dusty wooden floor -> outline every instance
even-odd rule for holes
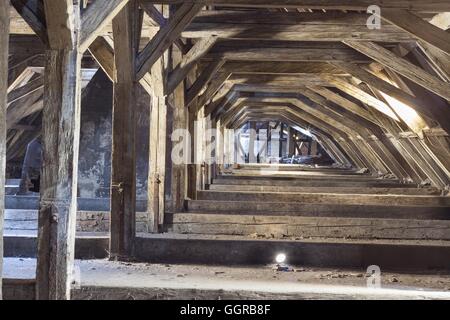
[[[287,272],[275,271],[271,265],[264,267],[237,267],[155,264],[112,262],[105,260],[76,261],[76,267],[81,285],[73,291],[74,299],[252,299],[450,299],[450,275],[397,274],[391,273],[382,274],[382,286],[378,289],[367,288],[367,276],[365,270],[355,271],[292,267],[293,271]],[[6,279],[10,278],[26,280],[33,279],[36,261],[31,259],[7,258],[4,263]]]

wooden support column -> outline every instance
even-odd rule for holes
[[[183,143],[183,154],[182,163],[174,163],[172,160],[171,173],[171,210],[174,212],[179,212],[183,210],[184,199],[185,199],[187,195],[186,191],[187,191],[186,181],[187,171],[188,153],[189,143],[187,134],[184,134],[179,141],[172,141],[173,144]],[[170,104],[173,109],[172,133],[173,132],[184,130],[188,131],[188,110],[184,104],[184,82],[180,82],[176,87],[171,95],[169,96]],[[173,46],[172,51],[172,63],[175,65],[181,61],[182,61],[182,53],[180,50]]]
[[[194,143],[195,162],[196,168],[196,190],[204,190],[205,162],[205,120],[204,113],[205,109],[203,106],[197,113],[196,123],[194,127],[195,134]]]
[[[152,105],[150,119],[150,148],[148,186],[148,204],[149,218],[148,222],[149,228],[149,232],[156,233],[160,232],[164,222],[165,204],[166,166],[167,132],[167,115],[166,98],[164,94],[165,83],[167,78],[168,56],[168,51],[160,54],[156,62],[152,65],[151,70],[150,85],[152,90],[151,95]],[[161,11],[164,16],[168,16],[168,6],[162,6]]]
[[[2,1],[0,4],[0,300],[2,300],[2,277],[3,255],[3,232],[4,208],[5,173],[6,161],[6,119],[7,99],[8,77],[8,64],[9,42],[9,1]]]
[[[190,199],[196,199],[196,190],[197,182],[196,184],[197,174],[197,166],[195,162],[195,153],[196,149],[195,142],[195,124],[197,116],[197,112],[192,109],[188,109],[188,129],[191,140],[189,146],[191,151],[190,158],[190,162],[188,166],[188,177],[187,179],[188,183],[187,190],[187,194]]]
[[[296,132],[293,128],[289,127],[289,131],[288,146],[289,146],[288,149],[289,150],[288,153],[289,156],[294,156],[296,152],[296,147],[295,149],[296,142],[294,136]]]
[[[111,213],[110,236],[110,258],[119,260],[126,259],[132,256],[135,233],[136,195],[136,158],[135,135],[136,120],[135,113],[136,107],[137,83],[135,79],[135,63],[138,47],[136,36],[140,26],[137,25],[137,12],[138,8],[136,1],[130,1],[117,15],[113,20],[113,26],[116,74],[114,81],[113,119],[112,157],[111,186]]]
[[[78,4],[74,4],[72,0],[62,0],[58,1],[44,0],[49,38],[49,47],[46,51],[43,121],[43,162],[41,176],[37,265],[36,286],[37,300],[63,300],[70,299],[70,294],[74,260],[77,202],[77,188],[80,116],[80,73],[82,55],[78,50],[79,20],[80,9]]]
[[[226,139],[224,135],[225,133],[225,129],[223,125],[221,120],[220,120],[218,121],[217,122],[217,138],[218,138],[216,146],[216,152],[217,150],[216,158],[217,170],[215,178],[217,178],[217,176],[223,172],[224,166],[224,154],[226,149],[225,144]]]
[[[249,148],[248,146],[249,152],[249,163],[255,163],[257,162],[257,158],[255,152],[255,143],[257,136],[256,131],[256,127],[257,123],[254,121],[250,121],[249,142]]]
[[[153,87],[151,116],[150,129],[150,151],[149,186],[149,203],[150,219],[149,223],[150,232],[158,233],[163,222],[164,217],[165,191],[165,168],[167,116],[167,112],[163,88],[164,68],[164,57],[152,66],[152,82]]]

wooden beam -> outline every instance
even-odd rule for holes
[[[43,109],[43,103],[42,98],[44,90],[42,88],[35,91],[12,103],[8,106],[7,115],[7,129],[9,129],[14,125],[20,122],[24,118],[30,115],[39,111]]]
[[[233,7],[275,8],[310,9],[343,10],[349,10],[366,11],[369,6],[373,5],[377,5],[382,8],[401,9],[406,9],[414,11],[427,12],[441,12],[450,11],[450,4],[444,0],[430,0],[425,2],[421,0],[392,0],[388,1],[380,0],[323,0],[319,2],[315,0],[254,0],[250,1],[246,0],[205,0],[205,5],[211,5]],[[195,2],[195,0],[145,0],[150,3],[169,4],[176,4],[188,2]]]
[[[109,43],[104,37],[97,37],[92,43],[89,47],[89,51],[111,81],[115,81],[116,74],[115,74],[114,51],[113,47]]]
[[[9,3],[3,0],[0,4],[0,300],[2,300],[3,250],[3,230],[4,212],[5,190],[5,180],[6,158],[6,116],[7,104],[8,74],[8,63],[9,41]]]
[[[41,3],[37,0],[10,0],[11,3],[16,10],[19,14],[25,21],[33,31],[41,40],[46,46],[48,43],[47,28]]]
[[[30,81],[30,80],[34,75],[35,73],[28,67],[28,63],[24,62],[8,70],[9,74],[8,75],[8,88],[7,92],[9,93],[15,89]]]
[[[184,29],[192,20],[195,16],[203,7],[203,2],[197,2],[193,3],[184,3],[176,12],[166,25],[162,27],[158,33],[154,37],[147,45],[140,54],[137,60],[137,78],[140,79],[149,71],[153,65],[161,56],[174,42],[174,41],[180,37],[181,33]]]
[[[205,56],[205,59],[224,59],[228,61],[245,61],[253,62],[257,61],[264,62],[318,62],[341,61],[357,63],[366,63],[371,62],[369,58],[349,48],[345,48],[323,45],[318,47],[315,43],[299,45],[292,47],[276,47],[254,46],[247,45],[240,41],[234,41],[234,46],[227,46],[219,44],[211,50],[209,54]],[[249,43],[253,44],[250,40]]]
[[[199,23],[193,22],[181,33],[182,37],[189,38],[198,38],[211,36],[215,35],[221,38],[246,40],[249,39],[274,40],[295,41],[319,41],[334,42],[348,40],[387,42],[409,42],[415,39],[411,35],[396,27],[392,26],[384,26],[382,30],[370,30],[367,25],[361,26],[357,26],[349,24],[335,25],[332,26],[318,22],[317,25],[313,25],[305,23],[299,23],[294,25],[276,24],[247,24],[243,20],[241,24],[225,23]]]
[[[8,106],[20,99],[22,99],[28,95],[34,92],[43,88],[44,84],[44,77],[41,76],[36,79],[31,81],[24,85],[16,89],[7,94]]]
[[[139,0],[139,3],[141,7],[144,11],[156,24],[157,25],[162,26],[166,25],[167,21],[167,20],[157,8],[152,4],[147,1],[143,0]]]
[[[441,50],[437,49],[429,44],[419,40],[418,44],[424,53],[428,58],[434,70],[441,78],[444,82],[450,83],[450,55],[445,54]]]
[[[111,213],[110,236],[110,258],[116,260],[128,259],[132,256],[135,235],[136,195],[136,154],[135,137],[136,119],[135,115],[136,105],[137,83],[134,75],[135,61],[139,45],[136,40],[136,34],[139,29],[137,16],[138,4],[133,0],[122,9],[113,20],[113,27],[115,54],[116,78],[114,84],[113,125],[111,185]]]
[[[219,71],[225,63],[225,60],[215,60],[209,63],[209,64],[201,73],[194,83],[189,89],[187,93],[185,101],[186,107],[190,107],[193,102],[201,93],[205,87],[215,76]]]
[[[167,86],[166,90],[166,95],[171,94],[181,82],[185,79],[187,75],[191,70],[194,64],[196,64],[211,48],[217,41],[217,37],[209,37],[200,39],[183,58],[176,68],[171,73],[169,77]]]
[[[328,81],[329,84],[350,95],[359,100],[365,104],[370,106],[382,113],[397,121],[401,121],[398,117],[386,103],[380,100],[368,93],[354,85],[336,77],[323,76],[324,80]]]
[[[227,80],[231,83],[236,84],[261,84],[278,86],[283,87],[295,87],[311,85],[314,86],[327,86],[327,81],[323,78],[330,77],[341,78],[330,74],[315,75],[309,74],[281,75],[266,75],[244,74],[237,74],[232,76]]]
[[[231,73],[225,72],[219,72],[211,81],[204,93],[200,95],[196,105],[195,107],[197,111],[201,109],[209,100],[213,98],[213,97],[224,83],[226,82],[231,75]]]
[[[426,106],[425,104],[421,104],[420,100],[413,96],[367,71],[363,69],[356,65],[347,63],[332,63],[337,67],[349,73],[367,84],[404,103],[412,108],[417,112],[422,114],[436,121],[440,119],[436,119],[433,114]]]
[[[243,62],[239,61],[229,61],[225,64],[224,69],[234,74],[238,74],[242,73],[249,74],[287,74],[285,75],[294,74],[309,74],[307,73],[316,74],[325,73],[339,75],[346,75],[347,73],[327,63],[321,62],[285,62],[287,61],[271,62],[267,61],[263,62],[255,61],[247,61]]]
[[[176,212],[181,212],[184,207],[184,201],[187,195],[187,179],[187,166],[190,162],[188,148],[190,148],[186,133],[188,123],[188,110],[185,106],[184,98],[185,94],[185,86],[181,82],[168,98],[169,102],[168,104],[171,109],[172,120],[171,122],[172,126],[171,131],[172,132],[171,141],[172,146],[171,150],[176,151],[178,146],[182,145],[182,153],[178,153],[177,156],[179,156],[181,161],[176,161],[170,157],[170,166],[171,192],[171,206],[165,211]],[[184,60],[182,52],[173,46],[171,55],[173,64],[179,63]],[[175,137],[174,133],[183,133]]]
[[[50,34],[49,43],[51,49],[46,51],[46,69],[43,120],[43,159],[41,179],[39,214],[38,251],[36,285],[37,300],[70,300],[74,260],[77,202],[78,155],[79,146],[81,86],[80,81],[81,55],[77,49],[76,34],[79,30],[74,27],[78,24],[80,8],[71,1],[59,1],[45,0],[46,13],[48,30]]]
[[[378,62],[416,83],[442,97],[445,99],[450,101],[450,84],[442,81],[418,67],[375,43],[369,42],[345,41],[344,43],[357,50]]]
[[[90,45],[89,50],[94,58],[109,77],[111,81],[115,81],[116,75],[116,69],[114,59],[114,46],[113,42],[104,37],[99,37]],[[139,82],[143,88],[147,91],[147,93],[151,94],[152,90],[150,83],[151,83],[150,75],[148,72]]]
[[[355,103],[328,89],[324,87],[309,87],[307,88],[319,94],[330,101],[355,114],[379,126],[379,122],[373,115],[363,108]]]
[[[148,184],[149,232],[154,233],[160,232],[164,221],[165,205],[165,194],[166,156],[167,114],[166,100],[164,96],[164,88],[166,61],[167,57],[163,56],[153,66],[151,70],[152,80],[151,84],[154,91],[152,95],[152,104],[150,122],[150,147]]]
[[[450,33],[437,27],[411,12],[404,10],[392,10],[384,9],[379,17],[395,25],[409,33],[415,37],[436,48],[449,55],[450,55]]]
[[[84,52],[96,38],[98,34],[105,26],[109,24],[112,20],[122,9],[128,2],[130,0],[96,0],[92,3],[91,3],[83,13],[81,19],[80,44],[80,51]]]
[[[46,16],[47,32],[50,48],[56,50],[69,49],[73,50],[77,47],[74,45],[78,43],[77,35],[73,31],[74,29],[80,27],[75,25],[75,23],[79,24],[81,22],[73,20],[73,14],[74,8],[78,6],[73,4],[73,0],[62,0],[56,1],[48,0],[44,0],[44,4]]]

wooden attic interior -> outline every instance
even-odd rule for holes
[[[353,0],[206,0],[192,1],[170,0],[9,0],[0,2],[0,91],[1,165],[3,169],[23,161],[29,142],[40,136],[43,142],[43,160],[39,195],[36,200],[37,264],[35,295],[38,299],[70,299],[70,282],[80,215],[77,183],[82,103],[97,72],[104,73],[112,86],[111,170],[109,207],[107,211],[107,250],[112,260],[126,260],[132,257],[141,261],[206,263],[212,253],[200,236],[248,236],[272,231],[275,225],[283,225],[290,237],[332,239],[350,237],[367,241],[386,240],[387,253],[376,252],[383,265],[406,269],[406,265],[395,265],[392,252],[400,252],[406,259],[412,252],[400,250],[392,240],[421,241],[417,247],[425,261],[414,266],[419,269],[444,268],[449,259],[450,241],[450,34],[450,2],[439,0]],[[293,127],[305,132],[334,160],[335,167],[275,166],[237,162],[236,154],[242,151],[232,132],[244,128],[266,128],[283,136],[283,125],[287,128],[289,144],[295,145]],[[148,168],[144,210],[140,210],[136,192],[137,155],[143,149],[137,142],[137,119],[141,117],[136,105],[146,102],[148,109]],[[174,143],[170,137],[177,129],[201,136],[189,146],[199,151],[200,161],[177,164],[170,159]],[[199,236],[196,244],[203,255],[183,253],[183,238],[171,238],[171,234]],[[329,260],[317,262],[325,266],[362,267],[348,261],[336,261],[330,256]],[[8,220],[8,203],[23,201],[19,197],[0,194],[6,204],[0,216]],[[212,139],[210,128],[220,132],[215,152],[207,152]],[[331,230],[313,232],[303,225],[322,226],[327,221]],[[260,134],[250,135],[246,153],[251,153]],[[434,246],[428,262],[423,253],[433,244],[426,241],[440,241],[439,247]],[[170,244],[180,245],[179,251],[170,254],[161,249]],[[256,263],[267,262],[276,250],[268,246],[267,253]],[[365,219],[373,227],[360,231],[358,219]],[[246,218],[262,219],[261,227],[254,227]],[[251,254],[241,257],[238,263],[252,263]],[[341,220],[354,227],[351,232],[340,226]],[[244,251],[250,249],[235,239],[234,245]],[[385,223],[396,226],[392,232],[383,231]],[[258,202],[278,203],[279,209],[268,204],[257,206]],[[367,13],[369,6],[376,6],[381,10]],[[0,179],[0,189],[4,191],[6,179]],[[339,250],[346,250],[347,243],[343,241]]]

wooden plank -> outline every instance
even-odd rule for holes
[[[345,41],[344,43],[357,50],[378,62],[400,74],[430,91],[450,101],[450,84],[442,81],[428,73],[422,69],[402,58],[401,58],[392,52],[372,42],[367,42]]]
[[[96,0],[92,3],[91,3],[83,13],[81,19],[80,42],[80,50],[85,51],[96,38],[98,34],[105,26],[109,24],[112,20],[122,9],[128,2],[130,0]]]
[[[391,10],[385,9],[380,16],[383,19],[395,25],[409,33],[415,37],[436,48],[449,55],[450,55],[450,33],[426,21],[420,17],[406,10]]]
[[[171,94],[180,83],[185,79],[187,75],[191,70],[194,64],[198,62],[211,48],[217,41],[217,37],[209,37],[207,38],[203,38],[196,42],[190,51],[185,55],[181,61],[171,73],[169,77],[167,86],[166,90],[166,94]]]
[[[56,1],[45,0],[48,31],[53,35],[49,38],[51,47],[56,49],[46,51],[46,69],[43,120],[43,161],[41,179],[39,218],[38,249],[36,284],[37,300],[70,300],[74,261],[75,235],[77,201],[78,154],[79,146],[81,86],[81,60],[82,56],[78,50],[76,41],[72,42],[78,29],[74,28],[79,20],[79,8],[70,1]],[[66,18],[66,22],[62,23],[61,18]]]
[[[138,6],[136,1],[131,1],[121,10],[113,20],[113,25],[115,54],[116,78],[114,84],[113,124],[111,186],[111,215],[110,238],[110,257],[118,261],[132,257],[136,223],[136,150],[135,141],[136,135],[135,131],[136,125],[136,98],[137,92],[134,72],[135,62],[138,46],[136,35],[139,29],[137,15]]]
[[[168,23],[163,27],[160,30],[141,52],[137,60],[137,78],[140,79],[149,71],[153,65],[181,34],[185,27],[190,23],[197,13],[203,8],[203,2],[196,2],[194,3],[183,3],[183,4],[170,19]]]
[[[2,281],[3,259],[3,232],[4,210],[5,184],[6,156],[6,120],[7,100],[8,78],[8,66],[9,44],[9,3],[3,0],[0,4],[0,300],[2,300]]]

